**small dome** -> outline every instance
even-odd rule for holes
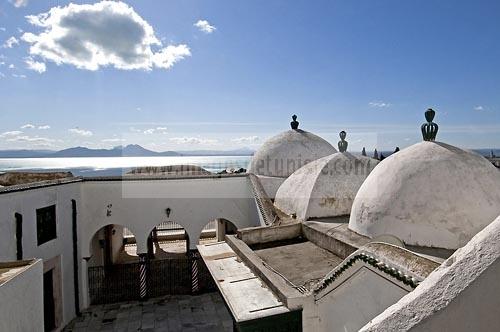
[[[396,236],[409,245],[454,249],[463,246],[479,231],[500,215],[500,172],[482,156],[441,142],[424,141],[409,147],[383,160],[366,179],[359,190],[354,201],[350,217],[349,228],[358,233],[372,238],[384,234],[390,234]]]
[[[285,178],[304,165],[319,158],[335,153],[336,149],[329,143],[320,137],[311,133],[297,128],[298,123],[295,118],[291,125],[293,129],[286,131],[267,140],[253,156],[247,172],[257,175]]]
[[[296,214],[298,220],[305,220],[313,218],[330,217],[349,214],[355,196],[360,186],[368,175],[379,162],[374,159],[362,156],[355,156],[346,152],[340,152],[316,160],[295,171],[278,189],[275,200],[275,206],[288,215]]]

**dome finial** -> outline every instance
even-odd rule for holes
[[[434,118],[435,114],[435,111],[430,108],[425,112],[425,116],[427,123],[424,123],[421,127],[422,134],[424,142],[425,141],[434,141],[436,137],[438,130],[438,126],[436,123],[432,122]]]
[[[292,114],[292,120],[293,120],[290,124],[292,129],[296,130],[297,128],[298,130],[299,123],[300,122],[296,121],[297,117],[298,116],[294,114],[293,116]]]
[[[341,131],[339,134],[341,141],[338,142],[339,153],[340,152],[346,152],[348,144],[347,140],[346,142],[345,140],[346,136],[346,132],[345,131]]]

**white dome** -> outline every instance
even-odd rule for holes
[[[394,235],[410,245],[455,249],[465,245],[472,237],[500,214],[500,172],[488,161],[478,154],[439,142],[424,141],[409,147],[388,157],[380,163],[368,177],[359,190],[354,201],[350,217],[349,228],[360,234],[372,237],[384,234]]]
[[[354,198],[359,188],[367,176],[379,162],[374,159],[362,156],[355,156],[346,152],[340,152],[318,159],[302,167],[285,180],[278,190],[275,199],[275,206],[288,215],[296,214],[299,220],[346,215],[350,213]]]
[[[329,143],[320,137],[309,132],[298,129],[291,129],[275,136],[267,140],[253,156],[249,166],[248,172],[257,175],[285,178],[304,165],[319,158],[335,153],[336,149]]]

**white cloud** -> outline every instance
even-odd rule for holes
[[[81,136],[88,137],[93,136],[93,133],[91,131],[77,128],[71,128],[73,129],[68,129],[68,131],[74,134]]]
[[[0,138],[10,137],[11,136],[15,136],[19,135],[23,133],[22,131],[6,131],[8,132],[4,132],[0,134]]]
[[[4,27],[0,27],[0,31],[1,31],[5,32],[6,30],[6,28]]]
[[[24,129],[34,129],[38,128],[40,130],[46,130],[52,128],[48,125],[41,125],[37,126],[30,123],[28,123],[23,125],[19,128]]]
[[[12,74],[12,77],[17,78],[23,78],[21,79],[27,78],[27,76],[23,74]]]
[[[144,130],[144,134],[148,135],[156,133],[166,134],[167,132],[167,128],[165,127],[155,127],[157,128],[152,128]]]
[[[14,69],[15,67],[15,65],[13,64],[11,64],[7,67],[10,69]]]
[[[484,107],[480,105],[476,106],[474,108],[475,111],[483,111],[484,109]]]
[[[391,104],[386,102],[380,101],[371,101],[373,102],[369,102],[369,106],[373,107],[382,108],[386,108],[390,106]]]
[[[174,137],[169,139],[171,141],[177,144],[186,144],[205,145],[209,145],[217,143],[218,141],[214,139],[204,139],[196,137]]]
[[[0,77],[3,77],[1,78],[5,77],[5,73],[4,75],[1,71],[0,73]]]
[[[64,7],[54,7],[45,13],[27,16],[28,22],[43,29],[39,34],[27,32],[22,35],[22,40],[31,44],[29,51],[30,55],[36,55],[60,65],[69,64],[81,69],[96,70],[103,66],[111,66],[117,69],[128,70],[138,69],[149,70],[156,68],[168,69],[177,62],[191,55],[189,47],[183,44],[163,46],[161,42],[156,36],[152,26],[134,11],[132,7],[120,1],[102,1],[92,4],[70,4]]]
[[[242,137],[231,139],[231,141],[240,144],[246,144],[255,143],[259,141],[259,137],[257,136],[250,136],[246,137]]]
[[[206,20],[199,20],[193,25],[196,27],[201,31],[207,34],[209,34],[213,33],[216,29],[216,27],[212,25]]]
[[[118,138],[111,138],[107,139],[102,139],[101,142],[109,143],[124,142],[125,140],[126,139]]]
[[[11,142],[26,142],[31,144],[29,145],[48,146],[52,146],[55,141],[54,139],[36,136],[32,137],[33,136],[16,136],[5,140]]]
[[[134,127],[130,127],[129,129],[131,132],[140,133],[143,131],[140,129],[138,129]]]
[[[13,36],[9,37],[4,43],[2,47],[5,48],[11,48],[15,45],[17,45],[19,44],[19,40]]]
[[[24,7],[28,5],[28,0],[8,0],[17,8]]]
[[[33,70],[41,74],[42,72],[43,74],[46,70],[46,65],[44,64],[46,63],[34,61],[32,57],[27,57],[25,60],[25,62],[27,66],[28,69]]]

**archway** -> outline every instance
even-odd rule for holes
[[[113,224],[108,224],[96,231],[90,241],[90,257],[86,258],[87,275],[88,297],[90,304],[98,304],[134,300],[139,299],[139,266],[140,268],[139,258],[135,252],[136,243],[134,234],[121,225]],[[125,246],[132,246],[126,252]]]
[[[124,250],[127,255],[137,257],[137,242],[135,236],[131,230],[125,227],[123,229],[123,236]]]
[[[212,220],[206,224],[202,230],[198,240],[198,244],[207,244],[215,242],[217,242],[217,220]]]
[[[166,221],[160,223],[152,229],[148,237],[147,243],[148,251],[148,255],[150,259],[165,259],[176,258],[186,256],[189,250],[189,236],[185,228],[177,222],[171,221]]]
[[[198,244],[206,244],[223,241],[226,234],[236,234],[238,228],[230,220],[219,218],[212,221],[208,222],[202,230],[199,237]]]
[[[87,266],[109,266],[119,264],[134,262],[138,261],[136,249],[136,242],[135,235],[127,228],[121,225],[115,224],[108,224],[96,231],[90,241],[90,257],[87,261]]]

